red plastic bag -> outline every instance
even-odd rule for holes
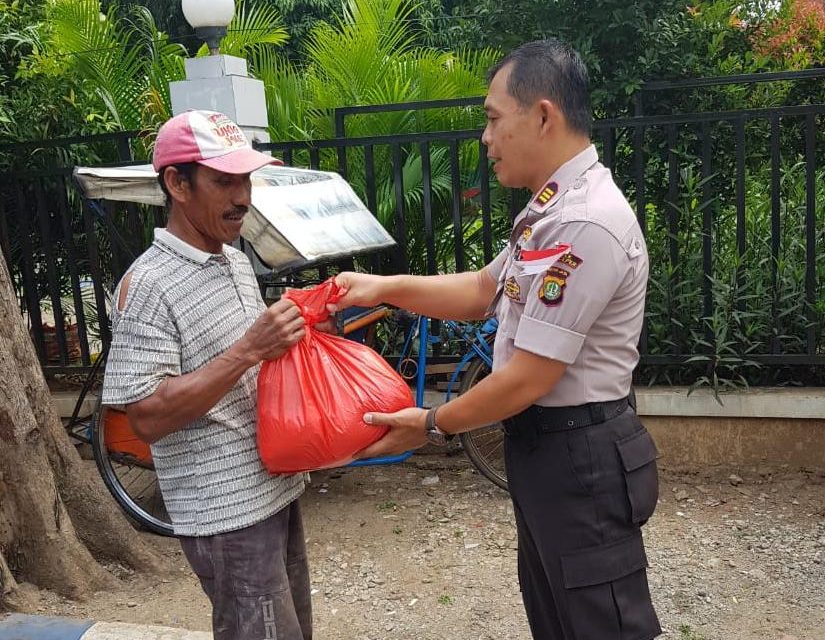
[[[340,287],[332,279],[310,290],[290,290],[284,296],[298,305],[307,324],[306,336],[280,359],[263,363],[258,379],[258,449],[265,467],[272,473],[291,473],[344,465],[351,461],[355,453],[380,439],[388,430],[363,423],[363,414],[367,412],[391,413],[415,405],[408,385],[377,352],[359,343],[315,330],[312,326],[330,317],[325,305],[341,299]]]

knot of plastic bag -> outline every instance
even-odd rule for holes
[[[308,289],[292,289],[284,293],[284,297],[294,302],[298,307],[307,325],[311,327],[328,319],[331,315],[326,305],[337,303],[343,296],[342,288],[338,286],[332,277],[321,284]]]

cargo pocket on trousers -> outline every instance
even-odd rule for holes
[[[575,640],[636,640],[652,638],[660,632],[660,625],[651,601],[646,574],[647,561],[640,531],[631,536],[599,546],[580,550],[561,556],[561,564],[570,622]]]
[[[622,462],[626,484],[627,494],[630,503],[631,521],[636,524],[644,524],[654,512],[658,498],[658,472],[656,463],[657,449],[648,431],[643,428],[630,436],[616,442],[617,449]]]

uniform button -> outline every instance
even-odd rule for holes
[[[584,182],[582,179],[578,179],[573,183],[572,188],[577,190],[583,187],[584,186]]]

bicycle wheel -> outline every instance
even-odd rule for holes
[[[508,490],[504,453],[504,440],[503,425],[499,422],[472,431],[461,433],[459,437],[464,450],[473,464],[484,476],[503,489]],[[459,395],[467,391],[490,373],[490,368],[482,359],[476,358],[470,365],[463,376],[459,390]]]
[[[104,407],[98,402],[94,417],[92,444],[95,461],[106,486],[121,508],[140,526],[159,535],[174,536],[170,519],[164,504],[148,445],[138,440],[129,427],[125,413]]]

